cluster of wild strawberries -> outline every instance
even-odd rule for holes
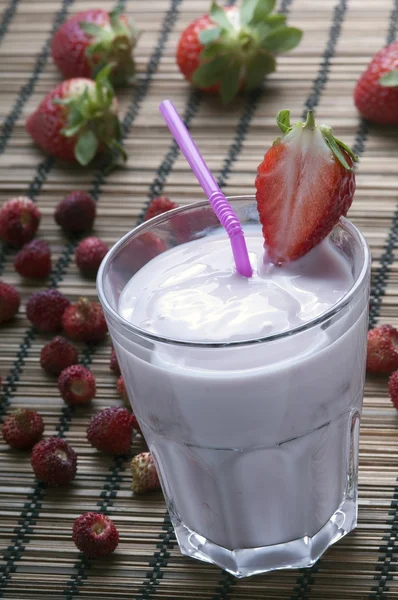
[[[32,451],[31,464],[37,479],[51,486],[67,485],[75,478],[77,467],[77,454],[64,439],[55,437],[41,440],[44,430],[43,418],[35,410],[20,408],[7,417],[2,428],[4,440],[13,448]],[[70,340],[81,342],[99,342],[107,335],[107,327],[101,304],[81,297],[76,303],[71,303],[59,290],[50,288],[32,294],[26,302],[26,316],[38,332],[58,334],[62,330]],[[6,202],[0,210],[0,238],[10,246],[19,249],[14,260],[15,269],[22,277],[47,278],[51,270],[51,253],[45,241],[34,239],[40,220],[40,211],[30,198],[15,198]],[[66,404],[76,406],[88,404],[96,396],[96,381],[94,375],[83,365],[78,364],[78,351],[71,341],[60,335],[56,336],[41,349],[40,365],[47,374],[57,377],[59,393]],[[133,430],[140,432],[138,422],[131,410],[115,351],[112,347],[109,369],[117,376],[117,389],[127,408],[106,408],[92,417],[87,429],[87,440],[96,449],[114,455],[128,454],[131,444]],[[118,533],[110,518],[96,513],[85,513],[74,522],[73,537],[77,547],[91,557],[107,555],[117,547]],[[89,194],[76,191],[65,197],[56,208],[54,219],[67,234],[80,234],[91,229],[95,218],[95,202]],[[136,494],[159,488],[159,481],[151,454],[143,451],[131,460],[132,489]],[[90,236],[79,242],[76,251],[76,262],[83,275],[94,277],[108,248],[100,239]],[[0,323],[5,323],[13,319],[19,310],[20,300],[18,289],[0,280]],[[177,206],[165,197],[153,198],[145,216],[146,220]]]

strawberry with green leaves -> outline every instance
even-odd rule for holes
[[[388,46],[384,47],[376,54],[363,74],[357,83],[354,93],[354,101],[357,108],[364,118],[377,123],[394,125],[398,124],[398,42],[394,42]]]
[[[178,66],[185,78],[203,91],[220,93],[223,103],[229,103],[240,90],[248,91],[256,88],[262,83],[265,76],[276,70],[275,54],[291,50],[299,44],[302,36],[301,30],[286,26],[286,17],[281,14],[272,13],[276,0],[243,0],[240,7],[235,6],[221,7],[214,1],[209,13],[193,21],[183,32],[179,41],[176,58]]]
[[[100,152],[107,150],[111,151],[114,159],[121,154],[125,159],[125,152],[120,142],[121,138],[121,129],[118,115],[119,109],[118,104],[108,77],[112,67],[109,65],[100,71],[95,80],[84,78],[75,78],[64,81],[48,94],[44,98],[34,113],[27,119],[26,126],[27,130],[33,139],[42,150],[62,160],[76,161],[82,165],[87,165]]]
[[[79,77],[95,77],[102,68],[108,64],[112,64],[111,80],[116,84],[124,83],[133,77],[135,70],[135,66],[132,55],[137,39],[137,35],[134,28],[129,22],[126,15],[116,8],[110,12],[100,9],[91,9],[76,14],[63,24],[54,35],[51,46],[52,56],[56,65],[66,78]]]
[[[284,135],[277,139],[265,155],[262,162],[259,166],[256,181],[256,199],[268,256],[273,263],[279,265],[299,258],[307,253],[327,236],[338,222],[341,216],[345,216],[352,202],[355,189],[355,177],[353,166],[356,156],[348,146],[333,136],[332,129],[325,125],[316,125],[312,111],[309,112],[305,123],[300,122],[290,126],[290,112],[282,109],[277,116],[277,122]]]

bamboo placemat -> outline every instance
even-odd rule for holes
[[[150,198],[162,192],[181,204],[201,198],[197,183],[174,146],[156,108],[162,99],[169,96],[180,110],[227,194],[252,193],[256,166],[276,135],[275,116],[280,108],[290,108],[296,119],[308,108],[315,108],[318,118],[334,126],[340,138],[353,144],[360,157],[357,195],[349,215],[367,237],[373,252],[371,323],[386,321],[398,326],[398,265],[396,258],[398,227],[398,129],[375,127],[359,119],[352,101],[353,85],[373,53],[397,36],[398,0],[282,0],[279,9],[289,14],[290,22],[306,31],[302,43],[293,53],[279,58],[279,68],[263,89],[223,110],[216,99],[190,90],[176,68],[174,54],[179,34],[187,23],[207,10],[209,0],[126,0],[123,6],[143,31],[137,47],[138,80],[136,86],[119,91],[128,159],[126,167],[107,176],[100,171],[68,167],[42,155],[33,145],[24,130],[24,119],[60,78],[49,56],[50,35],[69,14],[91,7],[111,8],[111,2],[100,0],[0,0],[0,203],[13,195],[28,194],[37,201],[43,215],[39,234],[51,244],[55,263],[50,282],[73,300],[84,294],[95,298],[95,285],[80,278],[73,261],[74,245],[61,235],[52,217],[56,203],[71,189],[91,189],[99,205],[95,233],[111,245],[140,219]],[[80,456],[76,481],[66,489],[48,489],[33,480],[28,454],[18,453],[1,444],[0,465],[0,597],[13,599],[72,598],[111,599],[258,600],[262,599],[317,600],[377,600],[398,597],[397,561],[398,543],[398,417],[388,398],[385,380],[372,379],[367,382],[360,445],[360,499],[359,522],[357,530],[332,547],[312,569],[280,572],[238,581],[218,568],[180,556],[161,494],[132,497],[128,458],[111,459],[90,448],[84,436],[89,417],[102,407],[120,405],[109,366],[110,342],[94,347],[81,345],[81,359],[95,374],[99,388],[91,409],[73,410],[65,407],[57,391],[56,382],[45,376],[37,363],[45,338],[31,330],[22,310],[17,320],[0,330],[0,374],[5,382],[0,408],[1,416],[20,406],[32,406],[43,414],[47,435],[65,436]],[[85,561],[70,539],[73,520],[86,510],[100,510],[113,517],[122,538],[115,554],[107,560]],[[19,279],[12,267],[12,254],[5,248],[0,249],[1,278],[18,286],[24,300],[37,288]],[[144,448],[138,438],[133,445],[132,455]]]

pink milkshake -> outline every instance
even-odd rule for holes
[[[283,134],[269,149],[257,170],[256,197],[232,199],[233,214],[170,102],[162,105],[167,120],[226,231],[222,229],[206,202],[178,209],[149,221],[123,238],[106,257],[98,275],[98,288],[132,406],[155,462],[181,551],[189,556],[217,564],[240,578],[274,569],[311,566],[329,546],[355,527],[357,515],[357,462],[366,355],[370,257],[364,238],[345,218],[355,192],[354,153],[324,125],[316,125],[312,110],[305,121],[291,125],[289,110],[280,110],[276,120]]]
[[[239,577],[278,568],[310,566],[335,541],[354,528],[356,522],[358,437],[363,392],[368,302],[369,252],[361,235],[347,220],[338,225],[328,237],[300,259],[278,267],[270,263],[264,251],[256,204],[250,197],[231,201],[243,225],[254,277],[246,280],[235,273],[228,237],[215,223],[206,202],[173,211],[138,228],[117,243],[103,263],[98,280],[99,292],[132,405],[158,469],[167,503],[182,553],[219,565]]]

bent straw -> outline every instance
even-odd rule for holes
[[[205,162],[173,104],[170,100],[165,100],[158,106],[161,113],[174,138],[190,166],[208,199],[212,208],[229,236],[237,272],[243,276],[252,277],[252,270],[242,227],[238,218],[217,183]]]

